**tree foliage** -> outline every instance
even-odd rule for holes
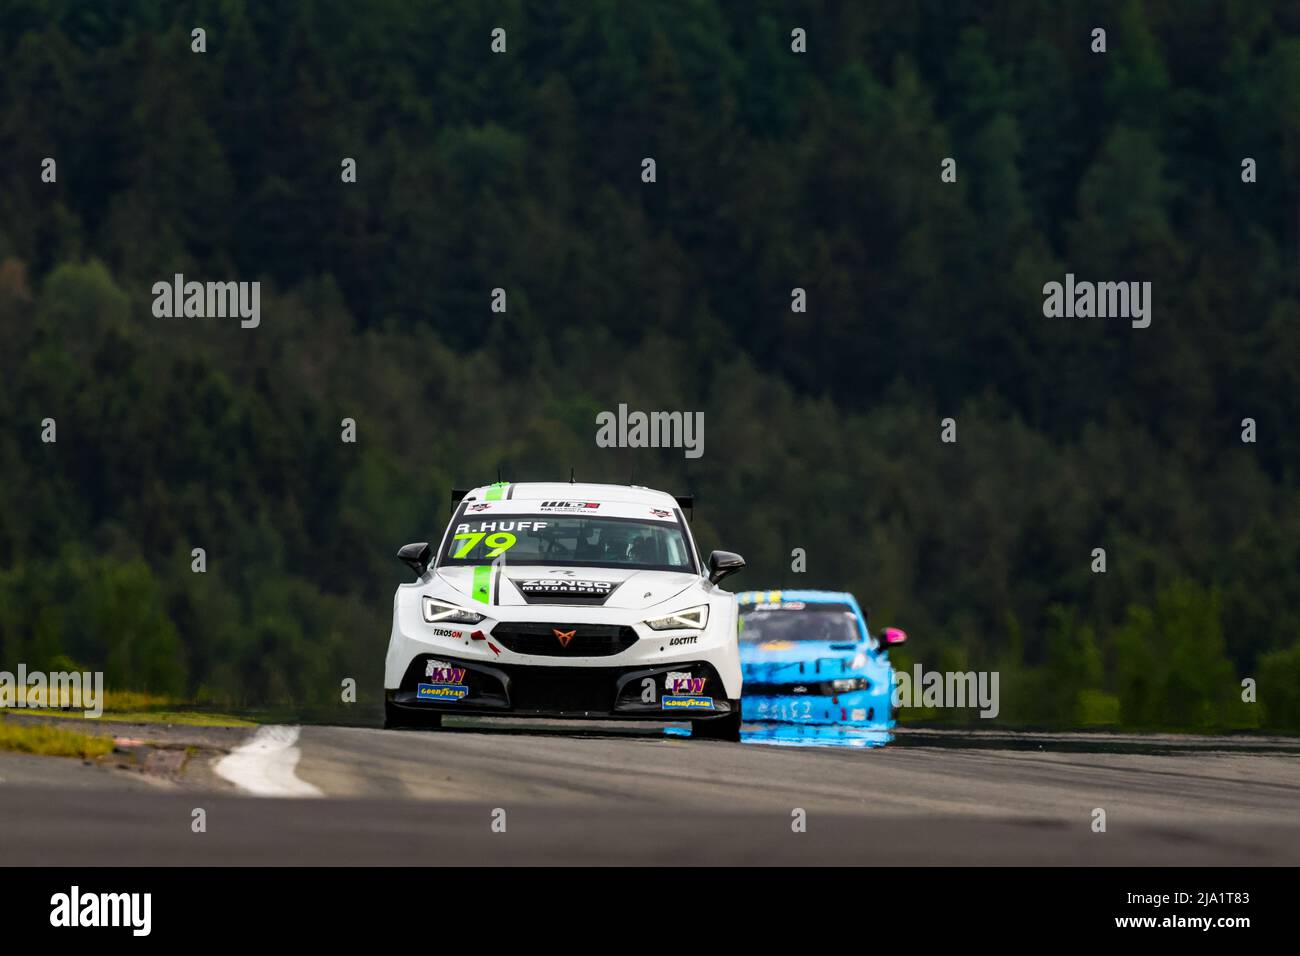
[[[743,584],[849,587],[885,622],[908,627],[916,659],[1004,669],[1007,719],[1070,724],[1115,717],[1132,726],[1299,726],[1294,691],[1300,619],[1300,307],[1295,270],[1294,183],[1300,180],[1300,18],[1287,5],[1108,2],[1080,9],[1042,2],[818,4],[795,13],[779,2],[347,3],[147,2],[107,5],[21,0],[0,10],[0,421],[0,662],[70,659],[109,669],[109,682],[258,703],[333,701],[342,676],[377,689],[398,545],[439,533],[451,485],[567,476],[696,491],[701,543],[738,549],[750,560]],[[705,456],[594,447],[594,414],[623,402],[634,408],[706,411]],[[1084,279],[1152,281],[1153,325],[1043,318],[1041,286],[1069,271]],[[262,324],[153,317],[150,286],[180,271],[188,278],[263,281]],[[1258,675],[1261,716],[1239,704],[1238,681]],[[1089,29],[1108,25],[1109,53],[1088,52]],[[958,419],[958,443],[939,443],[939,419]],[[508,54],[489,54],[489,31],[507,29]],[[807,549],[807,575],[788,572],[791,548]],[[809,53],[789,52],[794,26],[807,30]],[[957,158],[958,182],[940,182],[940,160]],[[58,159],[58,182],[39,181],[44,156]],[[657,158],[658,183],[640,182],[643,157]],[[208,53],[189,50],[194,25],[207,29]],[[1089,571],[1092,548],[1107,548],[1107,573]],[[1241,443],[1242,418],[1256,419],[1259,443]],[[358,443],[339,441],[342,418],[357,421]],[[358,182],[340,182],[342,158],[356,158]],[[488,310],[495,287],[508,290],[508,312]],[[42,419],[57,420],[58,443],[40,442]],[[207,550],[208,573],[190,571],[193,547]],[[790,311],[793,287],[807,290],[808,311]],[[1245,156],[1258,161],[1258,182],[1240,180]]]

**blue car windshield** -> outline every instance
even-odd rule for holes
[[[822,605],[805,605],[804,609],[768,610],[759,605],[748,611],[742,608],[740,637],[742,641],[816,641],[840,643],[857,643],[862,640],[855,613],[845,604],[826,604]]]

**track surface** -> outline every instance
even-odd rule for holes
[[[389,731],[360,727],[307,726],[296,737],[290,773],[324,798],[280,799],[246,796],[211,771],[215,758],[173,777],[153,779],[67,760],[0,755],[0,858],[7,864],[377,864],[453,866],[471,864],[1138,864],[1300,864],[1300,742],[1201,738],[1128,738],[1069,735],[1035,737],[928,732],[903,733],[891,746],[866,750],[719,743],[664,736],[661,729],[562,723],[526,725],[481,723],[441,732]],[[249,740],[249,731],[207,731],[206,745],[228,751]],[[1093,808],[1106,810],[1106,833],[1092,832]],[[192,833],[193,809],[206,811],[207,832]],[[806,833],[791,829],[798,809],[806,815]]]

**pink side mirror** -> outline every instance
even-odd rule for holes
[[[907,633],[900,628],[887,627],[882,630],[882,643],[886,646],[891,646],[904,643],[907,639]]]

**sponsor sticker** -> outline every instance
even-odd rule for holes
[[[418,685],[417,694],[418,698],[424,700],[459,700],[467,696],[469,691],[468,687],[462,684],[430,684],[422,683]]]
[[[541,511],[568,513],[579,513],[590,512],[600,508],[600,504],[595,502],[571,501],[547,501],[540,504]]]
[[[650,512],[653,516],[666,519],[672,517],[672,512],[661,509],[650,509]]]
[[[432,660],[426,662],[426,676],[432,679],[436,684],[459,685],[463,684],[467,672],[465,668],[452,666],[449,662]]]
[[[669,672],[664,679],[668,694],[694,696],[702,694],[707,678],[693,676],[688,672]]]
[[[531,579],[517,582],[519,590],[525,594],[557,594],[608,595],[615,585],[608,581],[576,579],[550,580]]]
[[[715,709],[713,697],[672,695],[663,697],[662,702],[664,709],[701,710],[710,710]]]
[[[460,639],[464,635],[462,631],[453,630],[444,628],[432,628],[432,633],[436,636],[446,637],[454,639]]]
[[[670,638],[668,642],[669,646],[674,646],[696,644],[698,641],[698,635],[693,635],[691,636],[682,636]]]

